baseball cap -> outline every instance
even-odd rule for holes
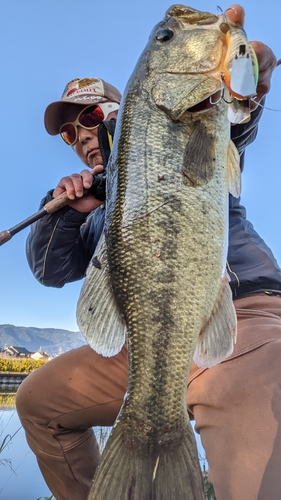
[[[120,103],[122,95],[117,88],[101,79],[89,77],[88,78],[78,79],[74,79],[67,84],[59,101],[54,102],[47,106],[44,116],[44,122],[47,132],[51,135],[55,135],[59,134],[60,127],[65,123],[64,112],[66,107],[74,104],[77,105],[85,106],[102,102],[109,101]]]

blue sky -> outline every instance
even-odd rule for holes
[[[0,148],[1,187],[0,206],[0,231],[11,227],[36,211],[40,201],[47,191],[55,186],[61,177],[81,170],[82,166],[70,148],[65,145],[59,137],[50,137],[44,129],[43,116],[46,106],[60,97],[66,83],[73,78],[91,76],[104,78],[123,91],[127,81],[154,25],[161,20],[172,2],[165,0],[134,2],[127,0],[108,0],[104,3],[91,0],[27,0],[10,0],[1,4],[1,27],[0,31],[1,65],[0,93],[1,97]],[[45,288],[36,281],[28,267],[25,254],[26,229],[0,248],[0,324],[10,323],[19,326],[51,327],[78,330],[75,317],[77,300],[82,282],[67,285],[62,289]],[[243,177],[243,201],[248,211],[248,217],[273,251],[279,263],[281,263],[280,232],[280,190],[281,178],[279,154],[281,139],[281,112],[265,110],[257,139],[247,150],[246,167]],[[280,0],[274,0],[259,10],[257,1],[247,0],[243,3],[246,11],[246,29],[250,40],[261,40],[273,49],[277,58],[281,58],[280,28],[281,6]],[[275,70],[272,81],[272,88],[266,103],[267,107],[281,110],[280,86],[281,82],[281,67]],[[189,6],[217,13],[217,2],[198,0]],[[224,11],[230,4],[224,3],[219,5]]]

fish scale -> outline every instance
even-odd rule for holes
[[[221,87],[221,66],[225,52],[225,35],[219,28],[221,17],[199,12],[184,6],[174,6],[168,11],[164,20],[154,29],[147,45],[126,87],[118,117],[113,147],[107,170],[107,202],[104,232],[82,289],[77,310],[78,323],[93,348],[104,356],[114,355],[123,347],[126,335],[129,357],[129,378],[127,395],[102,456],[88,500],[155,500],[204,499],[201,475],[193,432],[189,422],[185,399],[188,374],[194,353],[199,366],[212,366],[231,353],[235,336],[236,316],[225,271],[228,230],[228,189],[236,196],[240,177],[239,158],[230,142],[226,103],[222,100],[216,105],[197,113],[186,112],[186,102],[194,106]],[[158,41],[164,29],[173,30],[173,38],[167,44]],[[203,60],[210,51],[209,43],[220,52],[208,61]],[[196,48],[194,42],[192,30],[196,30]]]

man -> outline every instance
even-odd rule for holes
[[[279,469],[271,455],[278,429],[276,423],[281,407],[280,396],[272,411],[271,402],[274,395],[278,393],[281,376],[279,365],[279,339],[281,331],[281,271],[268,248],[245,218],[245,211],[237,199],[230,198],[230,233],[229,270],[238,316],[239,338],[233,357],[211,370],[200,370],[194,364],[191,371],[187,396],[188,408],[193,415],[205,449],[218,500],[242,498],[246,500],[280,498],[281,488]],[[85,500],[99,459],[98,446],[92,430],[93,426],[112,426],[119,411],[127,388],[127,351],[125,345],[119,354],[111,358],[102,358],[86,345],[59,356],[30,375],[21,385],[17,395],[17,408],[30,446],[36,455],[41,470],[50,489],[58,500]],[[84,79],[71,81],[65,89],[61,100],[48,106],[45,115],[45,123],[48,133],[60,134],[90,169],[62,178],[54,190],[49,192],[42,204],[66,191],[70,201],[68,206],[34,223],[27,241],[27,256],[32,271],[38,280],[47,286],[61,287],[68,282],[83,278],[103,228],[104,205],[91,194],[83,195],[92,185],[93,177],[106,167],[117,109],[103,107],[106,103],[119,106],[121,97],[117,89],[99,79]],[[259,59],[260,71],[257,100],[260,101],[269,88],[271,74],[276,64],[276,59],[268,47],[257,42],[253,44]],[[232,135],[241,156],[241,169],[243,169],[244,149],[255,137],[262,108],[256,107],[248,124],[232,127]],[[228,17],[243,24],[243,9],[236,5],[227,12]],[[265,421],[270,423],[265,433]]]

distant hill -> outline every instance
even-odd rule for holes
[[[84,336],[81,332],[72,332],[67,330],[50,328],[22,327],[8,324],[0,325],[0,348],[12,346],[23,347],[30,351],[34,351],[41,350],[53,356],[58,354],[80,346],[86,343]]]

